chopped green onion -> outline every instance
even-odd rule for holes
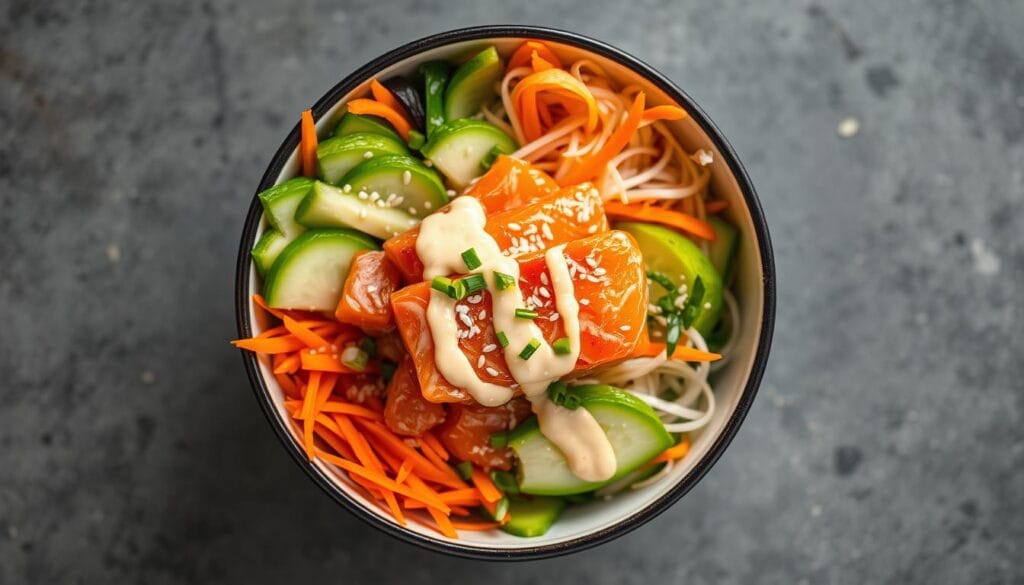
[[[416,130],[411,130],[409,134],[408,145],[411,149],[416,150],[420,149],[426,142],[426,138],[423,134]]]
[[[474,270],[481,266],[481,262],[474,248],[470,248],[462,252],[461,256],[466,266],[470,270]]]
[[[554,342],[552,346],[555,353],[561,355],[565,355],[570,354],[572,350],[571,345],[570,339],[567,337],[562,337]]]
[[[443,293],[455,300],[460,300],[466,295],[466,287],[461,280],[455,281],[443,276],[438,276],[433,279],[431,285],[433,289]]]
[[[369,337],[366,337],[361,340],[359,344],[359,348],[366,352],[370,357],[375,356],[376,352],[376,344],[373,338]]]
[[[498,432],[490,435],[490,443],[491,447],[498,449],[507,446],[508,440],[508,432]]]
[[[647,270],[646,273],[647,278],[657,283],[670,292],[676,292],[677,287],[671,279],[663,273],[651,270]]]
[[[508,346],[510,342],[506,334],[502,331],[497,331],[496,334],[497,339],[502,348],[504,348]]]
[[[367,353],[355,346],[349,346],[341,353],[341,361],[343,365],[352,370],[361,372],[366,368],[369,357]]]
[[[674,352],[679,341],[681,332],[680,321],[680,317],[679,313],[674,312],[667,315],[666,350],[666,356],[671,356]]]
[[[705,290],[704,285],[700,277],[698,276],[689,292],[688,298],[684,308],[681,313],[684,328],[688,329],[702,310],[703,300]]]
[[[496,470],[491,472],[491,478],[500,491],[512,495],[519,495],[519,487],[513,474],[505,471]]]
[[[537,338],[531,338],[531,339],[518,354],[521,359],[528,360],[536,351],[540,347],[541,343]]]
[[[574,410],[581,405],[581,399],[577,394],[571,391],[566,383],[562,381],[557,381],[552,383],[548,386],[547,393],[550,400],[557,405],[572,410]]]
[[[455,469],[459,475],[463,480],[469,480],[472,474],[473,468],[472,463],[468,461],[464,461],[454,465]]]
[[[477,273],[468,276],[460,280],[464,286],[467,294],[471,294],[486,288],[486,282],[482,274]]]
[[[515,308],[515,317],[522,319],[535,319],[538,317],[538,313],[534,310],[523,308]]]
[[[495,270],[494,275],[496,285],[499,290],[505,290],[512,287],[516,284],[516,279],[512,276]]]

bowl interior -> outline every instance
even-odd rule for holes
[[[459,541],[453,541],[416,522],[410,522],[404,530],[429,543],[454,545],[463,550],[497,552],[510,555],[538,547],[565,548],[575,541],[643,516],[687,478],[698,473],[697,466],[702,462],[733,417],[749,380],[758,351],[766,300],[761,250],[750,210],[733,171],[708,134],[692,116],[672,124],[673,131],[687,151],[702,148],[714,152],[711,183],[714,194],[729,201],[728,218],[742,233],[734,287],[742,321],[739,334],[725,365],[712,376],[718,406],[713,419],[695,439],[690,453],[664,480],[645,488],[626,492],[612,498],[569,509],[545,536],[529,539],[518,538],[498,531],[461,533]],[[507,56],[524,39],[508,37],[454,42],[426,50],[376,72],[380,77],[413,72],[420,63],[434,59],[459,59],[492,43]],[[549,41],[566,63],[583,58],[592,59],[621,84],[639,84],[647,93],[649,105],[676,103],[669,94],[642,75],[611,59],[565,42]],[[319,460],[311,463],[357,506],[383,523],[395,524],[390,514],[369,499],[338,469]],[[288,417],[283,405],[284,395],[270,371],[268,360],[259,358],[259,372],[273,402],[272,407],[281,424],[289,430],[288,438],[296,452],[301,451],[301,429]],[[317,129],[321,135],[328,133],[342,113],[347,94],[318,120]],[[274,182],[284,181],[298,173],[298,153],[293,151]],[[253,334],[259,334],[267,325],[250,301],[248,309]],[[259,279],[251,264],[248,270],[249,291],[259,291]],[[350,95],[361,96],[368,90],[369,78],[361,82]],[[264,218],[254,238],[267,226]],[[253,240],[242,245],[251,249]]]

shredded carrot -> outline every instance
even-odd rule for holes
[[[332,396],[333,390],[339,377],[337,374],[329,373],[324,373],[322,376],[317,398],[314,408],[314,414],[319,414],[323,406],[329,401]]]
[[[450,505],[451,509],[451,515],[462,516],[469,516],[471,513],[469,509],[465,507],[452,504],[454,505]]]
[[[503,524],[500,522],[462,522],[454,521],[450,523],[455,529],[469,531],[484,531],[494,529],[499,527]]]
[[[698,362],[713,362],[721,359],[722,355],[711,352],[707,352],[680,344],[676,348],[671,357],[671,359],[679,361]],[[666,344],[661,342],[650,341],[639,345],[633,357],[655,357],[663,354],[666,350]]]
[[[293,398],[299,396],[298,388],[290,375],[284,374],[274,374],[275,378],[281,386],[286,395]]]
[[[711,214],[715,214],[719,213],[723,211],[729,207],[729,202],[725,200],[720,199],[716,199],[710,201],[705,204],[705,209],[707,213]]]
[[[440,470],[446,470],[456,477],[457,476],[439,455],[428,445],[421,440],[419,443],[421,453],[427,458],[434,467]]]
[[[613,132],[601,149],[594,153],[583,157],[559,182],[562,186],[578,184],[597,177],[603,173],[609,161],[627,146],[639,126],[644,112],[645,96],[644,92],[638,92],[625,121]]]
[[[440,498],[447,503],[459,501],[476,503],[482,500],[479,489],[475,488],[466,488],[446,491],[439,493]]]
[[[686,456],[690,449],[690,443],[688,438],[683,438],[679,443],[665,450],[651,461],[651,463],[660,463],[680,459]]]
[[[314,407],[321,376],[320,372],[313,372],[308,383],[301,411],[304,418],[303,424],[304,436],[304,444],[309,460],[312,461],[315,456],[313,434],[315,419]]]
[[[397,456],[407,458],[413,463],[415,473],[426,479],[455,488],[462,488],[467,486],[454,474],[449,474],[437,468],[419,452],[409,446],[396,435],[380,423],[363,419],[354,419],[355,423],[363,428],[363,430],[376,437],[380,443],[380,448],[388,448]]]
[[[429,431],[425,431],[419,438],[421,445],[425,443],[428,448],[429,448],[437,454],[439,458],[446,462],[450,459],[450,455],[439,440]]]
[[[671,105],[662,105],[653,107],[644,111],[642,118],[644,122],[650,122],[662,120],[677,120],[685,118],[688,114],[685,110],[677,106]]]
[[[337,413],[344,414],[376,420],[381,420],[382,416],[378,413],[359,405],[338,401],[329,401],[321,407],[321,412]]]
[[[293,352],[306,346],[299,338],[289,335],[269,338],[251,338],[232,341],[232,344],[239,348],[255,352],[269,355]]]
[[[303,176],[316,177],[316,157],[317,139],[315,127],[311,110],[302,111],[300,129],[300,157]]]
[[[336,354],[317,353],[317,354],[312,353],[308,350],[304,350],[299,353],[301,362],[301,366],[304,370],[313,371],[332,372],[342,374],[356,374],[374,371],[374,369],[368,366],[367,369],[361,372],[350,369],[342,364],[339,358]]]
[[[385,491],[383,494],[386,502],[391,513],[395,518],[398,523],[402,526],[406,526],[406,519],[397,501],[393,492]]]
[[[525,137],[531,141],[540,137],[543,133],[538,104],[538,96],[543,92],[555,96],[564,107],[572,113],[586,113],[587,119],[586,127],[589,132],[595,129],[599,120],[597,103],[594,97],[583,83],[564,70],[552,68],[528,75],[515,86],[512,96],[512,102],[518,113],[522,123]]]
[[[373,482],[382,488],[387,489],[428,505],[428,509],[436,509],[446,513],[451,510],[446,504],[430,494],[428,490],[418,490],[396,483],[382,474],[354,462],[317,449],[316,455],[329,462],[351,473]]]
[[[400,484],[405,482],[406,478],[408,477],[412,470],[412,462],[408,459],[403,460],[399,469],[396,475],[395,481]]]
[[[453,526],[451,521],[448,516],[432,508],[427,508],[428,511],[436,523],[439,531],[445,536],[452,538],[458,538],[458,534]]]
[[[538,72],[554,68],[554,65],[539,55],[537,51],[533,51],[531,58],[531,64],[534,72]]]
[[[690,214],[659,208],[648,207],[632,204],[628,205],[617,201],[609,201],[604,204],[605,213],[611,218],[657,223],[678,229],[709,241],[713,241],[717,238],[715,232],[711,225]]]
[[[371,80],[371,92],[374,99],[380,103],[393,109],[398,112],[402,112],[403,108],[389,89],[375,79]]]
[[[474,467],[471,474],[471,478],[472,482],[477,488],[483,501],[487,503],[497,503],[503,496],[502,492],[497,488],[489,476],[480,469]]]
[[[279,325],[266,330],[261,333],[254,338],[258,339],[267,338],[281,336],[289,334],[287,330],[283,325]]]
[[[285,314],[282,319],[284,325],[295,337],[299,339],[309,347],[314,349],[327,347],[331,344],[325,339],[316,333],[315,333],[308,327],[293,319]]]
[[[317,418],[314,433],[337,453],[349,460],[354,460],[356,456],[349,446],[340,438],[340,432],[335,425],[333,431],[326,423],[333,425],[333,421],[324,415],[319,415]]]
[[[553,50],[544,43],[540,41],[528,40],[518,47],[509,60],[507,70],[528,66],[532,64],[532,55],[536,54],[556,68],[562,69],[563,65]]]
[[[300,368],[300,357],[299,353],[295,353],[283,357],[280,363],[274,367],[273,373],[277,374],[293,374]],[[285,354],[278,354],[283,356]]]
[[[347,105],[349,111],[355,114],[366,115],[374,115],[385,119],[392,124],[395,129],[404,140],[408,140],[411,129],[411,125],[399,111],[385,104],[369,99],[362,98],[350,101]]]

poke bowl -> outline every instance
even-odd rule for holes
[[[437,34],[394,49],[347,76],[305,112],[269,163],[245,218],[236,273],[237,345],[259,404],[290,456],[328,495],[362,520],[402,540],[445,553],[480,559],[535,559],[579,551],[623,535],[664,511],[695,486],[728,447],[752,403],[767,361],[774,322],[775,275],[770,239],[758,198],[736,154],[715,125],[689,96],[653,68],[616,48],[571,32],[528,26],[480,26]]]

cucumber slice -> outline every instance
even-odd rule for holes
[[[516,150],[515,141],[497,127],[484,121],[463,118],[447,122],[435,131],[429,142],[420,151],[446,177],[452,186],[461,189],[485,171],[483,164],[485,160],[492,160],[496,152],[510,153]]]
[[[306,199],[301,203],[296,211],[296,221],[309,228],[354,228],[379,239],[386,239],[418,224],[419,220],[401,208],[389,207],[379,207],[359,198],[355,190],[345,192],[342,188],[334,187],[318,181]]]
[[[452,76],[444,96],[444,107],[447,120],[453,120],[474,115],[478,113],[483,102],[495,95],[494,85],[503,76],[503,70],[499,56],[495,47],[491,46],[480,53],[459,67]]]
[[[376,204],[375,192],[389,206],[404,209],[414,216],[425,216],[445,205],[449,201],[444,186],[436,172],[429,168],[413,157],[404,155],[384,155],[364,161],[351,170],[342,180],[342,184],[351,186],[351,192],[358,194],[362,192],[370,195],[370,202]]]
[[[604,430],[616,455],[617,467],[615,475],[605,482],[586,482],[572,473],[562,453],[541,433],[535,417],[527,420],[513,431],[509,439],[509,445],[514,451],[518,460],[517,475],[521,492],[538,495],[568,495],[591,491],[622,478],[653,458],[673,444],[673,439],[652,409],[643,402],[625,391],[605,385],[587,385],[568,389],[580,398],[581,407],[587,409]]]
[[[654,224],[631,222],[623,222],[615,225],[615,229],[621,229],[631,234],[637,241],[648,269],[664,273],[677,284],[693,284],[697,277],[701,278],[704,288],[704,305],[693,321],[692,326],[705,338],[712,330],[720,318],[723,302],[723,284],[721,276],[711,261],[696,244],[676,231]]]
[[[360,251],[378,249],[376,243],[364,235],[352,230],[337,229],[333,230],[311,230],[303,233],[282,251],[275,262],[264,287],[264,293],[267,303],[272,307],[318,311],[334,311],[341,295],[352,257]]]
[[[444,109],[444,95],[450,75],[450,66],[444,61],[431,61],[420,66],[420,72],[424,79],[424,86],[426,117],[426,133],[428,138],[432,136],[436,130],[444,124],[446,120]]]
[[[355,133],[336,138],[328,139],[317,146],[318,171],[321,178],[328,183],[335,185],[341,184],[342,178],[355,166],[375,156],[387,154],[408,154],[403,142],[379,134],[361,133]]]
[[[538,496],[530,498],[511,498],[509,504],[509,521],[500,527],[502,531],[521,537],[534,537],[544,535],[560,516],[567,505],[563,498]]]
[[[292,240],[275,229],[270,229],[264,232],[251,251],[251,255],[260,275],[265,277],[270,271],[277,257]]]
[[[301,225],[297,224],[294,219],[295,209],[312,188],[314,181],[306,177],[296,177],[263,191],[258,195],[270,224],[290,240],[299,235],[304,229]]]
[[[355,114],[348,112],[342,116],[333,131],[332,136],[337,137],[341,137],[352,134],[361,133],[377,134],[392,138],[396,141],[402,142],[400,135],[385,120],[371,116]]]
[[[715,216],[708,216],[707,220],[715,231],[716,240],[709,244],[709,258],[721,276],[724,282],[729,282],[731,275],[734,258],[738,248],[739,238],[739,232],[737,228]]]

